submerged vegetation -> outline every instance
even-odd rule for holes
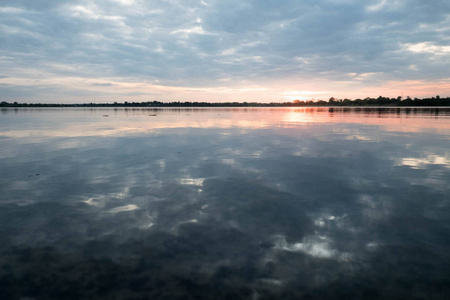
[[[20,103],[16,102],[10,103],[4,101],[0,103],[0,107],[275,107],[320,106],[450,106],[450,97],[441,98],[440,96],[419,99],[417,98],[412,99],[409,96],[404,99],[400,96],[396,98],[392,98],[379,96],[378,98],[372,98],[368,97],[363,99],[357,99],[353,100],[347,99],[339,99],[332,97],[327,101],[321,100],[314,101],[310,100],[305,101],[299,100],[295,100],[291,102],[273,102],[269,103],[253,102],[197,102],[183,101],[164,102],[158,101],[136,102],[126,102],[120,103],[116,102],[112,103],[98,103],[68,104],[25,103]]]

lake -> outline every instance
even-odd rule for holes
[[[298,108],[39,108],[3,109],[0,113],[0,299],[448,299],[450,292],[450,108]]]

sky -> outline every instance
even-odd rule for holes
[[[349,99],[384,96],[390,97],[405,96],[415,97],[450,96],[450,0],[247,0],[175,0],[159,1],[127,0],[0,0],[0,101],[38,103],[73,103],[141,101],[276,102],[330,98]]]

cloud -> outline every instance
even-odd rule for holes
[[[348,90],[362,89],[394,80],[442,80],[449,77],[450,59],[448,36],[450,32],[449,2],[437,0],[432,3],[419,0],[353,2],[325,0],[300,2],[296,1],[186,1],[174,0],[169,3],[140,1],[90,1],[86,0],[60,1],[41,0],[31,1],[8,1],[0,6],[0,39],[8,42],[0,44],[0,66],[8,76],[16,78],[31,78],[26,70],[33,69],[52,78],[81,77],[91,80],[106,80],[151,84],[157,81],[159,85],[193,88],[215,88],[223,86],[225,77],[227,88],[246,88],[248,84],[264,87],[277,81],[271,92],[276,93],[286,82],[315,80],[331,85],[337,81]],[[345,78],[348,73],[364,74],[375,73],[380,75],[376,82],[371,78]],[[297,90],[295,86],[285,88]]]
[[[109,83],[94,83],[91,85],[96,86],[102,86],[107,87],[112,86],[115,84]]]

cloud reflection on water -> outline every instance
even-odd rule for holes
[[[7,156],[1,156],[0,241],[4,248],[1,263],[17,270],[23,268],[32,270],[41,251],[56,261],[50,269],[56,272],[63,263],[55,259],[57,255],[93,271],[99,264],[95,260],[108,260],[106,270],[126,282],[139,282],[134,276],[146,279],[140,284],[167,293],[167,287],[152,285],[157,276],[184,296],[190,284],[200,293],[209,291],[208,286],[218,284],[217,290],[237,293],[237,298],[259,297],[298,298],[308,294],[314,298],[330,298],[345,294],[346,287],[350,286],[355,298],[377,295],[385,298],[401,294],[409,296],[426,295],[442,298],[448,290],[445,286],[448,267],[449,186],[448,134],[438,130],[392,131],[387,135],[385,125],[372,124],[365,115],[351,114],[349,119],[335,110],[332,123],[325,120],[330,112],[311,111],[319,117],[305,125],[284,119],[297,112],[262,110],[209,110],[195,113],[195,122],[189,121],[190,116],[167,113],[168,118],[147,123],[141,110],[133,121],[121,111],[116,121],[101,121],[97,128],[108,128],[106,132],[119,132],[125,122],[138,130],[131,135],[117,134],[92,137],[89,133],[90,120],[98,118],[98,113],[74,111],[72,116],[59,124],[38,130],[41,134],[13,138],[15,130],[11,125],[11,136],[0,140]],[[21,277],[8,277],[15,287],[30,292],[30,284]],[[107,289],[131,293],[130,287],[110,279]],[[448,126],[448,116],[427,123],[431,129]],[[43,119],[60,118],[65,111],[42,112]],[[81,281],[83,270],[75,268],[70,274]],[[86,136],[73,136],[74,128],[85,128]],[[26,132],[34,131],[21,123],[20,112],[17,127]],[[21,260],[17,253],[30,250],[31,254]],[[253,121],[264,126],[246,126]],[[414,117],[423,122],[419,114]]]

